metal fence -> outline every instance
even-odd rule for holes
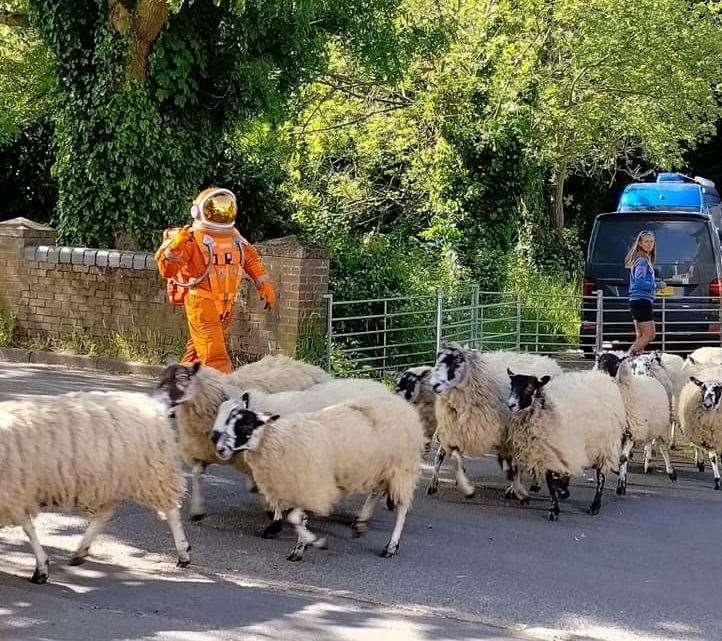
[[[407,297],[338,301],[327,294],[326,363],[329,370],[349,375],[382,378],[394,375],[408,367],[434,363],[436,352],[442,343],[454,341],[483,350],[513,349],[549,355],[570,366],[589,365],[595,351],[607,346],[626,350],[634,339],[634,331],[626,297],[605,297],[600,290],[591,296],[493,292],[473,288],[459,293],[437,292],[435,296]],[[686,298],[681,302],[662,298],[655,306],[658,336],[652,347],[683,354],[701,345],[722,345],[719,298]]]

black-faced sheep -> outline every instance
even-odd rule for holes
[[[397,379],[395,393],[403,398],[414,406],[419,414],[427,443],[431,441],[435,433],[437,425],[435,409],[436,396],[431,385],[432,366],[420,366],[405,370]]]

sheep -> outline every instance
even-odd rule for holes
[[[627,468],[632,448],[637,443],[644,443],[644,472],[648,474],[652,451],[652,443],[656,442],[664,461],[667,474],[673,482],[677,480],[677,473],[670,463],[667,447],[670,437],[669,429],[670,417],[667,393],[662,384],[654,377],[634,374],[632,364],[629,359],[625,359],[620,363],[616,378],[625,408],[627,427],[622,443],[617,494],[626,494]]]
[[[696,376],[690,376],[690,382],[686,384],[680,395],[679,408],[680,423],[693,444],[698,448],[702,448],[707,452],[713,470],[715,490],[720,490],[720,476],[717,459],[718,452],[722,449],[722,414],[719,409],[722,396],[722,367],[718,366],[704,370]]]
[[[57,396],[0,402],[0,468],[3,472],[0,487],[0,527],[21,525],[30,541],[36,558],[36,566],[31,581],[39,585],[48,581],[49,560],[38,539],[32,520],[42,507],[77,508],[91,515],[92,519],[69,564],[80,565],[88,555],[91,544],[107,523],[119,503],[129,501],[152,508],[168,521],[178,555],[178,566],[185,567],[190,563],[189,547],[180,520],[179,505],[186,489],[176,438],[164,407],[145,394],[121,392],[75,392]]]
[[[520,474],[509,453],[507,433],[510,416],[506,403],[509,392],[509,381],[505,371],[508,365],[530,374],[542,373],[561,374],[561,367],[549,357],[504,351],[483,353],[451,343],[439,350],[430,383],[438,397],[435,405],[437,424],[436,437],[440,445],[435,458],[433,475],[427,490],[428,495],[437,492],[439,470],[447,452],[456,463],[456,483],[467,499],[474,495],[475,489],[466,476],[463,464],[463,456],[481,456],[495,449],[512,485],[505,490],[506,496],[514,495],[523,503],[528,502],[528,493],[521,481]],[[537,486],[533,485],[531,489],[536,492]]]
[[[380,382],[364,379],[340,379],[316,385],[304,391],[291,391],[269,394],[256,390],[245,390],[240,397],[231,398],[221,403],[211,433],[220,431],[237,409],[242,406],[257,412],[285,415],[319,410],[344,401],[377,397],[391,395],[389,389]],[[273,538],[282,530],[282,514],[275,512],[271,523],[259,532],[261,538]],[[394,506],[388,499],[387,506],[392,510]]]
[[[586,467],[593,467],[596,472],[596,493],[588,511],[592,515],[598,514],[601,508],[601,498],[608,471],[616,469],[619,463],[622,438],[626,428],[625,410],[618,386],[611,378],[600,372],[568,372],[555,377],[516,374],[509,368],[510,391],[507,404],[511,412],[509,438],[512,454],[522,467],[539,475],[544,474],[552,502],[548,516],[549,520],[558,520],[559,513],[558,493],[560,478],[578,474]]]
[[[436,397],[430,383],[432,367],[428,366],[421,366],[408,369],[397,377],[395,393],[403,398],[414,406],[419,414],[428,446],[436,431],[437,424],[435,410]]]
[[[174,364],[165,369],[157,386],[156,397],[163,401],[174,411],[179,433],[181,452],[184,459],[192,468],[191,519],[196,522],[206,517],[207,510],[202,481],[202,476],[209,464],[225,464],[218,459],[209,437],[218,410],[222,402],[248,388],[260,389],[266,392],[277,392],[285,390],[303,390],[316,384],[332,380],[330,376],[315,366],[294,360],[282,355],[265,357],[257,362],[242,366],[230,374],[224,374],[196,363],[190,365]],[[249,476],[249,470],[241,457],[235,457],[231,463],[232,467]]]
[[[683,368],[684,370],[688,370],[693,367],[698,366],[707,366],[709,367],[722,365],[722,347],[705,346],[697,349],[688,355],[684,363]]]
[[[249,398],[246,393],[239,405],[213,430],[212,437],[219,459],[229,460],[242,451],[260,491],[276,513],[290,509],[287,519],[297,532],[297,541],[287,559],[291,561],[301,561],[306,547],[326,548],[326,538],[318,538],[307,529],[307,511],[326,516],[344,494],[367,493],[367,497],[352,526],[354,537],[364,534],[378,498],[385,491],[397,506],[396,522],[392,535],[380,556],[391,557],[397,552],[401,533],[419,476],[423,444],[423,432],[417,413],[406,402],[392,394],[337,404],[316,412],[291,414],[282,418],[248,410]]]

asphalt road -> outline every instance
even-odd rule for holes
[[[348,526],[359,501],[345,502],[330,519],[311,519],[311,528],[329,537],[328,551],[308,550],[301,564],[284,560],[294,538],[288,530],[276,541],[259,540],[253,533],[266,522],[256,496],[247,494],[242,477],[216,467],[208,479],[209,518],[199,524],[185,522],[194,564],[186,570],[175,569],[171,537],[164,524],[143,508],[127,505],[118,512],[93,548],[92,560],[78,568],[66,565],[86,523],[78,515],[44,514],[38,520],[39,537],[51,556],[51,584],[36,587],[27,581],[35,561],[19,527],[0,531],[0,640],[31,640],[220,639],[347,640],[504,640],[532,638],[554,639],[715,641],[722,638],[719,544],[722,530],[722,492],[713,492],[711,473],[698,474],[689,460],[676,457],[680,480],[674,487],[662,472],[643,477],[634,464],[626,497],[616,497],[611,481],[600,516],[590,517],[583,512],[593,496],[593,483],[577,478],[558,523],[546,522],[547,498],[543,495],[524,508],[502,497],[503,482],[493,458],[470,462],[467,469],[479,491],[470,501],[455,492],[448,469],[444,469],[439,494],[428,498],[420,487],[395,559],[378,558],[391,530],[393,514],[379,510],[365,539],[352,539]],[[0,363],[0,400],[79,389],[147,389],[148,380]]]

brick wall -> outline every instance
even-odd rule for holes
[[[21,335],[30,338],[38,336],[60,338],[79,330],[105,339],[117,332],[165,338],[169,346],[186,339],[187,333],[183,309],[170,307],[166,301],[164,281],[159,277],[152,253],[65,247],[55,246],[55,231],[51,228],[22,218],[0,223],[0,304],[16,317]],[[228,339],[230,349],[244,359],[254,359],[268,353],[282,352],[294,355],[299,333],[310,323],[321,323],[324,313],[323,296],[328,290],[328,259],[323,251],[302,246],[294,236],[256,244],[278,293],[278,307],[273,313],[263,309],[253,285],[244,279]]]

